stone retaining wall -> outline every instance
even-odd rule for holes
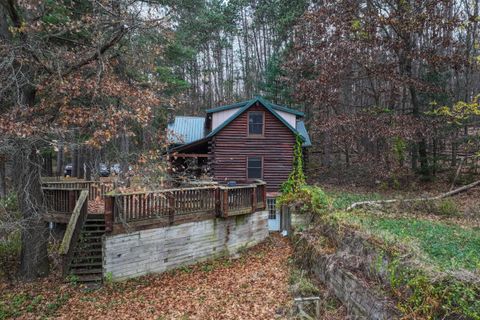
[[[383,320],[400,318],[400,313],[396,308],[393,302],[379,290],[377,286],[372,285],[374,276],[379,280],[384,280],[386,266],[389,258],[381,248],[377,248],[366,239],[352,231],[346,230],[339,231],[327,226],[316,227],[313,238],[311,233],[297,234],[295,241],[296,258],[303,268],[311,272],[312,276],[324,283],[333,294],[346,306],[349,313],[354,319],[362,319]],[[323,238],[323,244],[318,243],[318,234]],[[333,247],[328,250],[324,250],[323,245]]]

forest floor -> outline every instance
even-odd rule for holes
[[[64,282],[58,277],[51,277],[34,283],[10,282],[0,283],[0,318],[35,319],[53,318],[64,319],[282,319],[291,318],[294,293],[291,288],[302,286],[304,280],[295,275],[292,260],[292,248],[288,239],[274,233],[264,242],[244,252],[236,259],[223,258],[176,269],[159,275],[151,275],[124,282],[104,284],[100,289],[90,290],[78,284]],[[344,319],[344,308],[327,294],[325,289],[319,288],[315,292],[325,297],[324,319]],[[301,282],[297,284],[291,282]]]

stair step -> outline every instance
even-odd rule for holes
[[[72,258],[74,259],[80,256],[89,256],[84,254],[91,253],[90,250],[94,250],[92,251],[98,254],[95,255],[91,255],[90,257],[95,257],[100,256],[101,258],[102,254],[102,250],[93,249],[81,250],[81,249],[77,251],[77,248],[74,252],[77,254]]]
[[[76,263],[74,262],[69,265],[69,269],[71,270],[79,268],[92,267],[99,267],[101,268],[103,266],[101,261],[99,262],[88,262]]]
[[[101,233],[91,234],[87,232],[87,233],[82,232],[81,237],[82,235],[83,239],[101,239],[104,233]]]
[[[86,218],[88,219],[84,222],[89,223],[105,223],[105,220],[103,219],[90,219]]]
[[[78,255],[78,254],[73,257],[74,261],[78,260],[79,259],[101,259],[104,257],[100,254],[92,255]],[[98,253],[98,251],[95,252]]]
[[[82,230],[81,234],[83,235],[88,234],[103,234],[106,232],[103,230]]]
[[[83,249],[76,249],[74,252],[75,256],[81,256],[81,254],[88,253],[96,253],[101,255],[102,253],[102,249],[100,248],[101,249],[96,248],[92,249],[85,249],[81,248]]]
[[[104,221],[105,219],[104,215],[98,214],[90,214],[88,215],[87,216],[86,222],[87,221]]]
[[[92,274],[97,274],[102,275],[103,271],[103,269],[101,268],[95,268],[87,269],[89,268],[85,268],[81,269],[73,269],[71,270],[71,274],[80,275]]]
[[[89,228],[98,227],[105,228],[105,224],[91,223],[93,224],[87,224],[83,227],[85,228],[87,227]]]
[[[101,240],[104,233],[82,233],[83,240],[85,240],[82,242],[90,242],[87,240]]]
[[[83,241],[78,243],[78,246],[82,247],[87,246],[96,246],[96,245],[100,246],[102,243],[102,238],[100,237],[92,237],[90,238],[84,238]]]
[[[102,242],[86,242],[79,244],[77,247],[77,249],[81,250],[84,249],[89,249],[98,248],[100,251],[102,248]]]
[[[82,257],[78,257],[71,262],[71,266],[78,266],[84,264],[95,264],[102,265],[103,263],[103,262],[102,258],[92,258]]]

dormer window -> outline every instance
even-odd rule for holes
[[[258,136],[260,136],[264,134],[264,112],[260,111],[252,111],[248,113],[248,131],[249,135]]]

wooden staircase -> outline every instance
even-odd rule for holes
[[[103,260],[102,237],[105,233],[105,216],[102,214],[88,214],[88,202],[89,190],[81,190],[68,223],[59,251],[63,259],[63,275],[71,280],[82,283],[101,283],[103,279]]]
[[[88,214],[82,227],[80,235],[73,252],[72,258],[67,267],[67,274],[74,278],[79,282],[84,283],[101,282],[103,278],[103,267],[102,244],[102,237],[105,233],[105,222],[104,215],[100,214]]]

